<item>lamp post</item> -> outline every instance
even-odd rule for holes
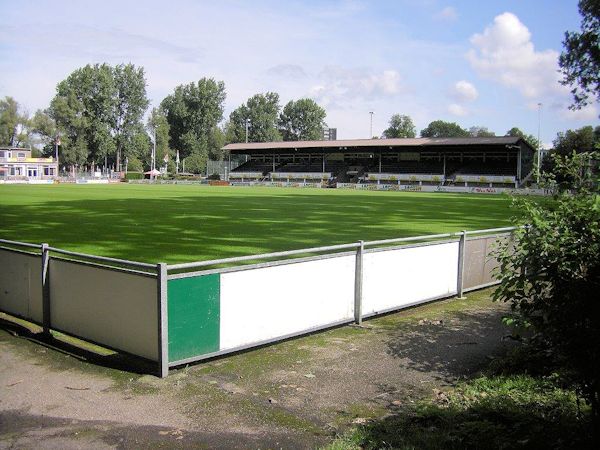
[[[55,139],[55,157],[57,166],[56,167],[57,171],[56,176],[59,176],[59,150],[58,148],[60,144],[61,146],[60,137],[60,136],[57,132]]]
[[[155,162],[156,156],[156,126],[154,126],[153,129],[153,146],[151,158],[151,168],[150,179],[153,180],[154,178],[154,173],[156,161]]]
[[[370,116],[370,134],[369,139],[372,139],[373,137],[373,116],[374,112],[372,111],[369,112]]]
[[[538,120],[537,153],[537,164],[536,183],[539,183],[540,179],[541,156],[541,144],[540,137],[541,123],[541,119],[542,103],[537,103],[538,109]]]

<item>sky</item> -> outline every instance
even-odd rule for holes
[[[30,114],[49,105],[58,83],[79,67],[95,63],[132,63],[145,69],[148,95],[154,107],[178,85],[207,77],[224,81],[226,89],[225,118],[252,95],[272,91],[279,93],[282,106],[292,99],[310,97],[327,110],[327,125],[338,129],[338,139],[369,138],[371,110],[373,114],[373,135],[381,135],[393,113],[410,115],[419,131],[436,119],[458,122],[462,127],[484,126],[501,135],[514,126],[537,137],[539,124],[541,140],[548,147],[559,131],[598,124],[599,104],[575,112],[568,109],[571,99],[569,89],[559,84],[558,61],[565,30],[579,31],[580,23],[576,0],[408,0],[202,1],[56,0],[52,1],[0,0],[0,97],[13,96]]]

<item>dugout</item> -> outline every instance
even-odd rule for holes
[[[409,184],[451,186],[520,187],[528,180],[533,170],[534,148],[521,137],[497,137],[368,139],[328,141],[296,141],[253,143],[232,143],[222,148],[231,155],[244,155],[249,159],[229,173],[231,181],[251,182],[256,181],[314,182],[332,181],[342,183]]]

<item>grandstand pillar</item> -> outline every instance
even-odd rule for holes
[[[362,293],[363,263],[364,241],[359,241],[359,246],[356,253],[355,272],[355,286],[354,309],[354,315],[355,323],[359,325],[362,323]]]

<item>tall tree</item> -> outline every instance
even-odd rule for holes
[[[291,100],[285,105],[279,117],[279,129],[284,141],[297,141],[318,140],[322,139],[323,133],[323,128],[326,126],[325,121],[326,114],[325,110],[321,107],[312,99],[300,99],[296,101]]]
[[[0,101],[0,145],[16,147],[23,146],[28,143],[28,119],[27,114],[21,111],[18,102],[13,98],[8,96]]]
[[[156,166],[160,167],[165,156],[169,154],[169,145],[170,127],[167,118],[162,109],[158,108],[153,108],[148,118],[147,129],[153,139],[156,138]],[[148,146],[141,158],[147,167],[151,167],[151,159],[150,146]]]
[[[144,70],[130,64],[113,67],[107,64],[87,65],[77,70],[57,85],[57,94],[51,102],[49,113],[58,128],[64,133],[61,137],[61,153],[64,157],[64,162],[68,164],[114,164],[118,170],[122,152],[131,153],[128,147],[136,141],[135,135],[140,133],[142,129],[141,119],[148,105],[145,88]]]
[[[226,137],[224,129],[217,126],[212,129],[208,142],[208,155],[209,159],[215,161],[219,160],[223,160],[225,155],[222,149],[226,142]]]
[[[390,139],[391,138],[414,138],[416,135],[416,128],[410,116],[406,115],[395,114],[391,116],[389,123],[389,127],[383,132],[383,137]]]
[[[469,128],[469,135],[473,137],[495,137],[495,132],[491,131],[486,127],[482,126],[473,126]]]
[[[117,65],[113,71],[114,83],[116,94],[115,98],[112,128],[115,139],[116,151],[116,164],[117,170],[121,171],[121,156],[124,149],[127,155],[136,153],[133,147],[138,143],[140,138],[135,136],[142,131],[140,126],[144,112],[148,109],[149,102],[146,96],[146,83],[144,75],[144,70],[142,67],[136,68],[132,63]]]
[[[539,143],[538,139],[534,136],[530,134],[525,133],[517,127],[512,128],[506,132],[506,136],[519,137],[523,139],[528,143],[535,149],[537,149],[539,145]]]
[[[210,140],[214,129],[223,118],[224,104],[226,96],[224,82],[202,77],[198,82],[177,86],[173,94],[166,97],[160,104],[169,125],[169,147],[174,150],[179,150],[181,159],[192,155],[198,156],[194,160],[201,164],[207,160]]]
[[[562,156],[570,156],[573,152],[578,153],[588,153],[594,151],[595,147],[600,144],[600,126],[597,126],[595,130],[592,126],[586,126],[576,130],[568,130],[565,132],[559,132],[556,138],[553,142],[555,152]]]
[[[563,44],[565,48],[559,59],[559,63],[563,76],[562,84],[572,87],[573,103],[570,109],[579,109],[595,101],[600,101],[600,0],[580,0],[578,5],[582,19],[580,32],[566,32]]]
[[[230,114],[229,123],[229,137],[236,142],[244,142],[246,138],[246,123],[248,120],[248,142],[268,142],[281,140],[281,135],[278,129],[278,117],[280,108],[279,101],[279,94],[272,92],[268,92],[265,94],[257,94],[247,100],[247,102],[239,107]]]
[[[456,123],[452,122],[448,122],[441,120],[437,120],[431,122],[426,128],[421,131],[421,137],[437,138],[460,137],[468,137],[470,136],[469,132],[461,127]]]

